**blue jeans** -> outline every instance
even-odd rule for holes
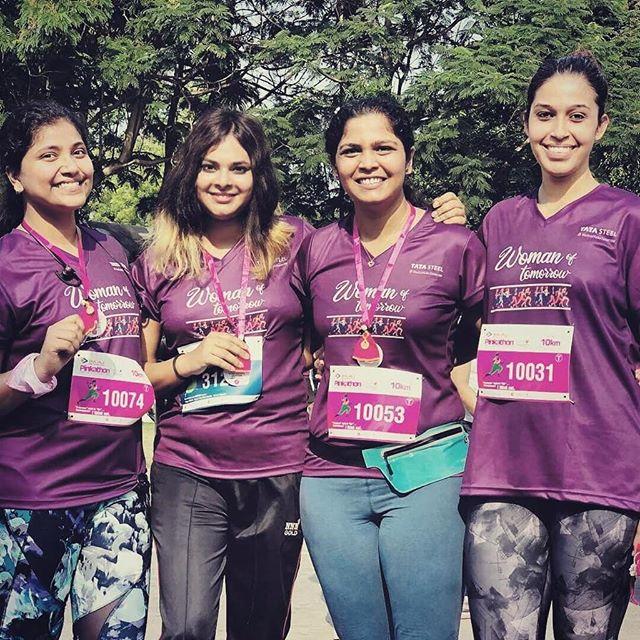
[[[304,535],[337,632],[341,640],[457,640],[462,594],[462,558],[464,526],[457,509],[461,479],[454,477],[417,489],[406,495],[398,494],[382,479],[303,477],[301,487],[301,516]]]

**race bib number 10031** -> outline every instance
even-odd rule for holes
[[[571,351],[574,330],[573,326],[557,325],[524,325],[488,324],[483,326],[478,351],[478,377],[479,395],[486,398],[517,400],[570,401],[570,373]]]

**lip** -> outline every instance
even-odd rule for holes
[[[87,183],[87,178],[79,181],[76,180],[72,181],[64,181],[54,184],[52,187],[62,192],[71,194],[81,192]]]
[[[355,181],[360,187],[368,190],[372,190],[377,188],[385,182],[387,178],[380,176],[363,176],[365,177],[356,178]]]
[[[548,157],[552,159],[565,159],[569,157],[576,148],[577,150],[577,145],[557,145],[541,144],[545,151]]]
[[[235,198],[237,194],[221,193],[211,193],[207,194],[218,204],[225,204],[231,202],[233,198]]]

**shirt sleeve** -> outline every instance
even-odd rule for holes
[[[0,285],[0,371],[4,372],[8,370],[8,358],[14,336],[16,335],[16,320],[12,304],[4,287]]]
[[[459,277],[460,288],[459,297],[461,308],[467,310],[475,306],[483,300],[484,292],[486,269],[486,251],[484,246],[478,238],[476,234],[471,234],[468,239],[461,259]]]
[[[160,323],[160,310],[158,302],[155,297],[155,282],[157,278],[156,274],[152,274],[147,262],[146,254],[142,254],[131,266],[131,276],[141,301],[143,317],[149,318]]]
[[[622,274],[625,283],[629,318],[629,324],[635,337],[638,349],[640,346],[640,247],[638,241],[640,237],[640,208],[630,214],[622,236],[622,258],[621,262]]]

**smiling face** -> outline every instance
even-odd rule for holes
[[[346,124],[336,152],[335,167],[342,186],[353,202],[355,206],[392,206],[403,197],[403,188],[405,177],[412,170],[412,156],[408,157],[401,141],[395,134],[389,120],[385,115],[377,113],[368,113],[349,119]]]
[[[247,207],[253,192],[253,176],[251,160],[247,152],[233,135],[229,134],[216,146],[210,148],[206,153],[196,180],[196,191],[198,200],[214,220],[221,221],[228,221],[237,217]]]
[[[525,127],[533,153],[545,176],[554,179],[573,179],[589,172],[589,157],[594,143],[602,137],[608,125],[608,118],[606,114],[599,118],[595,91],[588,81],[581,75],[572,73],[563,73],[554,75],[540,86],[535,95]]]
[[[45,215],[67,214],[76,210],[84,205],[92,188],[94,169],[85,144],[80,133],[70,121],[62,119],[38,129],[31,145],[22,159],[19,172],[8,176],[16,192],[22,194],[25,206],[25,213],[30,209]]]

